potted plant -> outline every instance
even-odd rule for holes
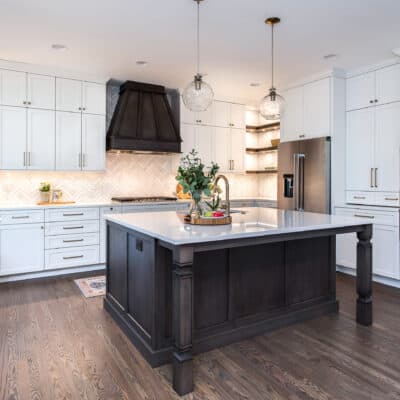
[[[41,202],[50,202],[50,196],[51,184],[48,182],[41,182],[40,185],[39,190],[40,194]]]
[[[203,194],[209,197],[212,195],[211,189],[215,179],[215,177],[219,169],[219,165],[212,163],[210,167],[206,167],[198,156],[198,152],[193,149],[190,153],[181,158],[180,164],[178,168],[176,179],[183,188],[183,193],[190,193],[192,197],[192,202],[190,210],[190,214],[193,218],[197,218],[202,215],[202,210],[200,204]]]

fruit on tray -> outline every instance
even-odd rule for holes
[[[211,211],[207,211],[204,213],[204,217],[212,217],[213,215],[212,216],[213,212]]]
[[[215,217],[224,217],[225,213],[224,215],[224,212],[220,211],[214,211],[213,213],[212,211],[212,216]]]

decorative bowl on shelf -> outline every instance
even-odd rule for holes
[[[280,144],[280,140],[279,138],[277,139],[271,139],[271,145],[274,147],[279,145]]]

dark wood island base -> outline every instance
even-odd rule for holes
[[[372,322],[372,297],[371,288],[372,270],[371,225],[365,225],[236,239],[186,245],[173,245],[108,221],[107,293],[103,305],[149,363],[154,367],[173,361],[173,387],[178,394],[183,395],[193,390],[193,355],[294,323],[337,311],[335,250],[336,234],[356,232],[359,240],[357,248],[357,323],[369,326]]]

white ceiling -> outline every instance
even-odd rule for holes
[[[276,65],[278,86],[334,66],[347,69],[355,68],[392,57],[391,50],[400,46],[400,0],[206,0],[201,4],[202,46],[202,72],[208,73],[206,79],[213,87],[218,97],[257,100],[269,87],[269,32],[263,22],[267,16],[280,16],[283,22],[276,29]],[[195,1],[189,0],[0,0],[0,58],[101,74],[119,79],[130,79],[159,83],[169,87],[184,87],[190,80],[195,71]],[[54,42],[68,45],[68,50],[60,52],[49,49]],[[151,63],[145,67],[136,67],[135,60],[146,60]],[[322,55],[336,52],[339,57],[326,61]],[[260,88],[251,88],[248,84],[254,81],[262,82]]]

